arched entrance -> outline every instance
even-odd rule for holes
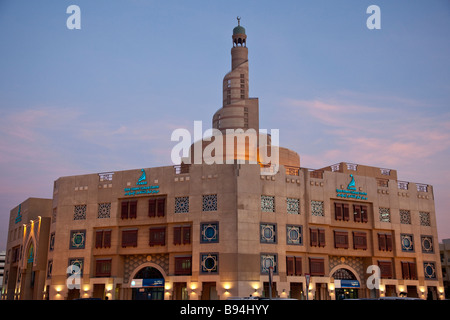
[[[161,272],[157,268],[150,266],[145,266],[138,270],[131,281],[132,293],[132,300],[164,300],[164,284],[165,282],[164,277]]]
[[[353,272],[346,268],[339,268],[331,275],[334,279],[335,285],[336,300],[350,299],[354,299],[358,298],[358,289],[360,288],[360,284],[357,278]]]

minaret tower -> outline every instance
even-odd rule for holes
[[[223,99],[222,108],[217,111],[214,115],[212,124],[213,128],[217,129],[225,133],[225,129],[236,129],[240,128],[244,130],[251,128],[258,132],[259,130],[259,107],[257,98],[249,98],[249,65],[248,58],[247,37],[245,28],[240,25],[240,17],[237,17],[238,25],[233,29],[231,55],[231,71],[224,76],[223,83]]]

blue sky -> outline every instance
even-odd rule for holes
[[[5,248],[9,210],[29,197],[51,197],[54,180],[61,176],[166,165],[171,165],[170,152],[175,143],[170,141],[171,132],[178,127],[193,130],[194,120],[203,120],[205,131],[215,111],[221,107],[222,78],[230,69],[231,34],[238,15],[247,31],[250,67],[250,95],[260,99],[260,127],[280,129],[280,144],[299,152],[302,167],[317,168],[343,161],[396,169],[400,180],[426,183],[434,186],[439,239],[450,237],[450,218],[447,211],[450,206],[450,108],[450,1],[322,1],[105,1],[96,0],[42,1],[1,0],[0,5],[0,217],[0,250]],[[81,30],[68,30],[66,8],[74,3],[81,8]],[[381,8],[381,30],[368,30],[366,8],[374,3]]]

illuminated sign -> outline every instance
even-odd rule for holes
[[[148,278],[146,279],[133,279],[131,282],[131,287],[137,288],[146,287],[163,287],[165,282],[164,278],[158,278],[156,279]]]
[[[125,194],[123,195],[127,196],[130,196],[148,194],[155,194],[159,193],[159,186],[157,185],[151,185],[153,186],[134,187],[130,187],[124,188]]]
[[[335,287],[336,289],[341,288],[360,288],[360,284],[358,280],[346,280],[342,279],[344,280],[334,280]]]
[[[351,180],[347,187],[347,189],[336,189],[337,194],[337,198],[338,197],[349,199],[366,200],[367,200],[367,194],[366,192],[356,191],[356,184],[354,178],[352,174],[350,174]]]
[[[15,222],[16,224],[22,220],[21,209],[21,204],[19,204],[18,212],[16,218],[15,217]]]
[[[150,194],[155,194],[159,193],[159,185],[146,185],[148,184],[146,174],[144,169],[141,169],[141,175],[138,180],[136,184],[138,186],[134,187],[128,187],[124,188],[124,195],[127,196],[145,195]]]

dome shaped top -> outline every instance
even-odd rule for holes
[[[233,29],[233,35],[240,34],[245,34],[245,28],[239,25],[237,26]]]
[[[238,15],[237,19],[238,23],[238,27],[237,25],[233,30],[233,35],[242,34],[246,35],[245,34],[245,28],[241,26],[240,25],[240,19],[241,19]]]

